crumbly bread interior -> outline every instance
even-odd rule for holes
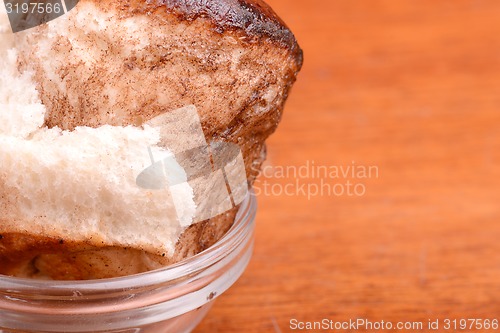
[[[281,44],[268,35],[256,36],[237,29],[223,29],[212,22],[210,9],[222,11],[215,16],[248,14],[259,10],[258,1],[215,0],[216,8],[209,2],[196,4],[207,9],[205,14],[195,17],[180,15],[190,6],[178,5],[183,1],[157,2],[130,0],[105,1],[81,0],[75,9],[63,16],[42,26],[12,35],[8,29],[5,12],[0,12],[4,24],[0,26],[0,69],[4,74],[0,79],[0,255],[0,274],[51,279],[84,279],[126,275],[150,270],[200,252],[219,240],[234,221],[236,208],[200,223],[190,224],[194,211],[193,194],[188,185],[180,190],[184,205],[181,209],[170,204],[172,198],[169,191],[149,191],[136,187],[137,174],[151,163],[149,146],[156,157],[171,154],[169,147],[162,146],[160,131],[147,123],[160,115],[190,105],[196,106],[206,140],[231,142],[241,147],[249,183],[253,181],[265,156],[265,139],[277,128],[285,101],[302,63],[302,56],[298,45]],[[277,24],[280,31],[288,30],[277,21],[267,21],[262,13],[265,29]]]
[[[42,104],[30,71],[20,72],[18,68],[19,51],[2,12],[0,31],[0,162],[0,273],[40,275],[40,271],[55,267],[59,270],[75,265],[52,265],[68,261],[61,252],[68,252],[68,247],[59,246],[56,254],[48,254],[52,264],[47,265],[47,259],[19,244],[34,243],[66,242],[76,249],[85,243],[78,256],[89,262],[105,261],[120,267],[119,272],[148,270],[159,265],[155,262],[150,263],[145,252],[169,258],[174,255],[176,244],[181,234],[191,223],[195,208],[192,190],[188,185],[178,187],[176,192],[183,209],[172,205],[171,191],[167,189],[150,191],[137,187],[136,176],[151,164],[150,153],[158,157],[172,155],[167,149],[156,146],[160,140],[160,130],[146,125],[141,127],[104,125],[96,128],[81,126],[70,131],[44,125],[47,108]],[[114,245],[127,250],[127,254],[117,261],[119,251]],[[96,248],[100,248],[100,254],[96,256]],[[12,239],[19,245],[17,249],[13,244]],[[25,263],[14,266],[14,262]],[[108,272],[117,271],[109,267]],[[32,235],[25,238],[19,235]]]

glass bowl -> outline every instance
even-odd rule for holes
[[[197,255],[171,266],[146,273],[119,278],[97,280],[64,282],[32,280],[0,276],[0,333],[39,332],[89,332],[156,333],[173,332],[178,333],[191,332],[205,316],[213,304],[214,300],[234,284],[244,271],[252,255],[256,206],[255,196],[251,193],[241,205],[234,224],[224,237],[212,247]]]

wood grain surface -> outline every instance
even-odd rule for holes
[[[260,192],[254,257],[246,272],[234,286],[217,300],[213,309],[195,332],[293,332],[290,321],[319,321],[325,319],[341,322],[363,318],[373,321],[398,322],[424,322],[424,330],[390,330],[405,332],[431,332],[426,326],[429,320],[440,320],[438,332],[496,332],[500,330],[471,328],[463,330],[444,329],[445,319],[500,319],[500,1],[461,0],[447,1],[311,0],[268,0],[270,4],[294,31],[305,53],[305,64],[288,102],[281,126],[268,142],[269,156],[265,171],[256,184],[256,190]],[[336,332],[376,331],[360,327]],[[356,173],[341,174],[355,166]],[[373,174],[361,173],[370,167]]]

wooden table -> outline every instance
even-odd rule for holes
[[[260,193],[254,257],[246,272],[233,288],[219,298],[210,314],[194,332],[200,333],[227,332],[290,332],[296,322],[329,320],[343,322],[360,318],[376,322],[422,322],[425,329],[399,330],[403,332],[428,332],[428,321],[439,321],[439,332],[454,332],[444,328],[446,319],[500,319],[500,1],[325,0],[268,0],[273,7],[294,31],[305,53],[305,65],[289,99],[281,126],[269,142],[269,157],[266,170],[255,186]],[[331,174],[350,166],[365,171],[371,166],[372,174]],[[464,332],[496,332],[500,330],[467,328]],[[327,167],[330,174],[318,177],[311,172],[320,171]],[[365,327],[357,327],[337,332],[367,331]],[[304,172],[294,178],[293,167]],[[313,193],[320,185],[324,193]],[[358,192],[348,194],[348,181],[351,189]]]

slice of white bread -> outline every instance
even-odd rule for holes
[[[216,242],[234,221],[235,209],[208,220],[187,227],[175,218],[170,207],[160,204],[167,201],[168,193],[150,195],[128,183],[133,177],[114,179],[115,174],[134,176],[148,161],[147,145],[166,151],[157,145],[161,140],[156,130],[147,125],[148,120],[190,104],[197,106],[205,139],[233,142],[242,149],[248,178],[252,182],[265,155],[264,141],[276,128],[288,93],[302,64],[302,53],[290,31],[262,1],[221,0],[211,1],[105,1],[81,0],[75,9],[64,16],[39,27],[16,34],[16,41],[4,30],[2,61],[8,61],[0,92],[2,103],[0,116],[8,120],[1,127],[7,147],[0,152],[6,161],[0,169],[0,207],[5,214],[0,215],[0,274],[65,279],[83,279],[124,275],[149,270],[199,252]],[[189,219],[190,194],[186,188],[186,219]],[[89,154],[70,157],[76,146]]]

